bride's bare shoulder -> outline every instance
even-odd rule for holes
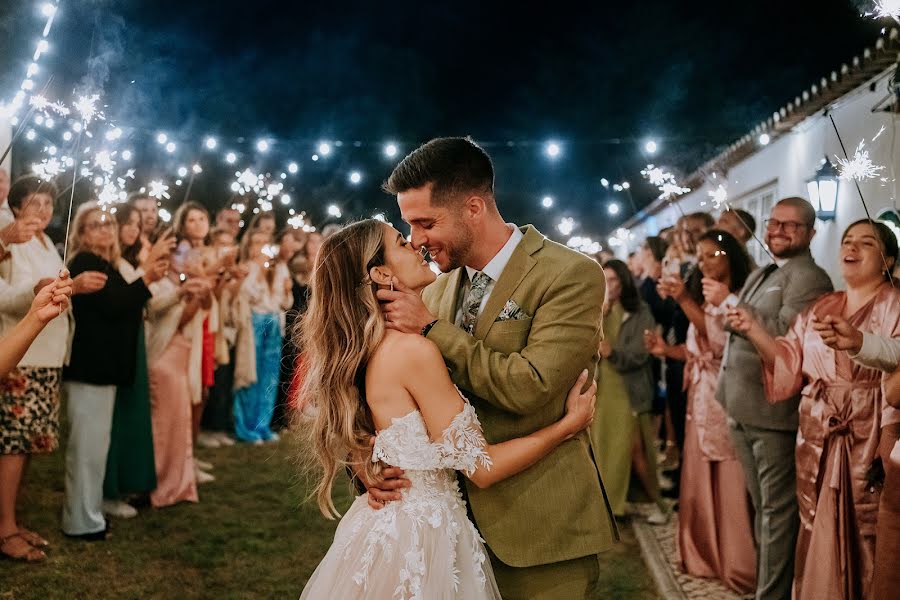
[[[370,368],[375,365],[384,366],[390,366],[404,370],[413,365],[420,365],[424,362],[429,363],[444,364],[439,350],[435,344],[419,334],[407,334],[388,329],[383,340],[373,354],[369,362]]]

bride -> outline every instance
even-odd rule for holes
[[[311,437],[313,455],[321,473],[315,492],[320,510],[330,519],[339,516],[331,499],[332,486],[338,472],[347,464],[364,481],[377,481],[381,464],[402,468],[412,485],[403,492],[403,499],[373,511],[364,494],[356,499],[338,526],[332,546],[311,577],[300,598],[500,599],[482,539],[468,517],[454,470],[460,471],[481,488],[523,471],[590,424],[593,417],[596,385],[579,394],[589,375],[586,369],[569,393],[562,419],[528,436],[490,444],[486,442],[474,409],[453,385],[437,346],[423,337],[387,330],[375,292],[380,287],[391,287],[394,280],[420,292],[436,278],[426,263],[398,231],[379,220],[365,220],[351,225],[327,238],[320,251],[312,281],[309,307],[300,328],[308,369],[299,397],[307,403],[300,429]],[[366,456],[355,465],[348,457]]]

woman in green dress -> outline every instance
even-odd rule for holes
[[[127,386],[120,386],[117,390],[104,484],[104,513],[113,517],[130,518],[137,515],[137,511],[123,500],[131,496],[145,496],[155,489],[157,484],[153,447],[147,362],[144,329],[140,326],[138,335],[137,362],[134,384]],[[151,248],[142,249],[140,213],[130,204],[124,204],[116,211],[122,255],[118,268],[126,282],[131,282],[141,275],[140,263],[148,261],[155,261],[158,256],[168,254],[174,244],[174,238],[164,237]],[[161,299],[153,298],[151,304]]]
[[[603,265],[607,283],[603,325],[604,338],[599,349],[601,358],[597,379],[598,384],[596,414],[591,430],[592,446],[613,512],[618,517],[624,516],[632,474],[636,475],[646,497],[656,504],[647,519],[654,524],[665,523],[670,515],[660,496],[656,475],[656,458],[653,451],[655,438],[651,411],[654,391],[654,385],[649,354],[643,342],[644,331],[654,329],[656,325],[648,306],[641,300],[634,281],[625,263],[611,259]]]

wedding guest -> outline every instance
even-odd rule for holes
[[[107,539],[107,525],[102,512],[103,482],[117,386],[134,384],[138,333],[142,320],[143,306],[151,295],[147,285],[163,276],[169,261],[161,259],[150,265],[142,276],[128,285],[117,268],[120,252],[115,219],[92,201],[80,206],[73,219],[69,250],[71,254],[68,268],[76,278],[84,272],[99,272],[96,278],[105,280],[104,286],[92,293],[76,295],[73,299],[73,310],[76,324],[70,361],[64,372],[67,395],[70,430],[66,456],[66,494],[61,528],[66,535],[92,541]]]
[[[712,216],[703,212],[689,214],[679,219],[674,238],[675,242],[669,246],[669,261],[663,265],[663,279],[668,275],[673,275],[687,281],[689,285],[692,279],[700,278],[696,268],[696,245],[698,238],[715,224]],[[679,461],[678,457],[684,445],[685,423],[687,408],[687,399],[684,390],[684,362],[669,357],[665,363],[666,405],[674,432],[677,445],[677,452],[667,445],[667,455],[663,467],[677,468]],[[690,322],[681,307],[671,299],[665,299],[671,308],[671,316],[668,329],[662,330],[668,344],[679,345],[686,343],[687,333]]]
[[[69,346],[73,323],[67,314],[46,324],[14,369],[0,378],[0,541],[0,554],[14,558],[33,561],[46,558],[40,549],[49,545],[43,537],[17,524],[15,507],[19,489],[32,454],[47,454],[58,448],[61,374]],[[8,196],[9,207],[16,220],[37,220],[40,226],[30,240],[9,246],[9,254],[0,264],[0,335],[6,336],[30,310],[38,293],[54,281],[63,269],[63,264],[52,242],[44,232],[52,217],[56,187],[33,176],[25,176],[17,180],[10,189]],[[78,282],[82,292],[87,290],[83,276]]]
[[[69,306],[73,283],[65,269],[59,275],[52,285],[46,286],[37,293],[29,311],[13,328],[0,338],[0,378],[5,377],[18,363],[28,350],[30,346],[48,323],[66,313]]]
[[[280,438],[270,427],[277,391],[284,319],[284,311],[290,308],[292,300],[290,294],[292,283],[286,266],[275,261],[275,257],[271,245],[271,236],[262,229],[250,229],[244,237],[241,245],[240,260],[248,266],[248,274],[240,289],[250,306],[254,344],[256,381],[251,384],[236,389],[234,396],[234,410],[235,432],[238,440],[259,444],[268,441],[276,441]]]
[[[299,317],[306,309],[308,287],[300,283],[297,278],[290,273],[290,266],[295,257],[302,249],[298,233],[291,227],[287,227],[280,232],[275,241],[278,248],[278,254],[275,259],[279,265],[284,265],[290,275],[291,289],[288,295],[291,301],[291,306],[285,313],[284,332],[292,332]],[[276,401],[273,413],[272,424],[272,430],[277,431],[287,428],[291,421],[288,404],[288,394],[293,373],[293,368],[297,360],[298,350],[292,335],[284,335],[280,363],[280,373]]]
[[[875,564],[870,597],[877,599],[890,598],[900,585],[900,572],[896,568],[896,558],[900,553],[900,440],[900,425],[897,418],[900,407],[900,337],[884,337],[860,330],[840,315],[831,314],[811,324],[826,345],[838,352],[846,352],[857,364],[883,371],[884,404],[881,416],[881,439],[878,450],[884,470],[884,483],[878,511],[875,539]]]
[[[195,278],[206,278],[219,271],[214,251],[209,248],[209,215],[204,206],[189,200],[180,206],[173,217],[173,230],[178,241],[175,264],[177,269],[186,277]],[[214,385],[215,357],[215,335],[218,330],[218,307],[206,306],[202,326],[202,342],[201,367],[199,372],[190,372],[190,382],[193,390],[192,398],[200,400],[192,404],[192,423],[193,439],[206,447],[216,448],[220,446],[219,440],[208,436],[198,439],[201,419],[210,388]],[[203,463],[194,457],[199,470],[204,471],[213,467],[208,463]],[[213,481],[213,475],[204,472],[197,477],[207,481]]]
[[[723,230],[711,230],[700,236],[697,245],[698,268],[704,279],[689,289],[681,279],[664,281],[661,286],[680,306],[691,322],[684,346],[668,346],[656,332],[647,332],[648,345],[654,354],[687,359],[685,370],[688,401],[680,487],[678,540],[683,571],[694,576],[719,579],[737,593],[747,593],[755,589],[755,553],[745,478],[730,439],[725,411],[715,398],[716,386],[727,336],[724,299],[742,288],[751,270],[750,259],[740,242]]]
[[[629,252],[626,263],[628,268],[636,282],[640,282],[643,278],[643,269],[638,251]]]
[[[308,293],[309,285],[324,237],[319,232],[310,232],[304,243],[302,261],[295,261],[297,265],[297,271],[294,276],[303,290],[304,295]],[[291,409],[298,410],[303,406],[303,400],[299,398],[299,392],[306,369],[304,363],[304,355],[301,351],[297,356],[294,362],[287,393],[288,403]],[[298,329],[292,332],[293,337],[300,337],[303,333]],[[295,324],[295,329],[303,326],[302,322],[298,320]]]
[[[872,597],[877,600],[890,598],[900,586],[900,573],[896,568],[896,559],[900,552],[900,438],[900,426],[894,423],[883,426],[879,453],[882,459],[885,472],[884,486],[879,507],[876,534],[875,567],[873,576]],[[884,379],[884,401],[892,408],[895,415],[900,411],[900,367]],[[882,420],[887,420],[883,414]]]
[[[897,240],[887,226],[864,219],[848,226],[841,240],[840,269],[848,290],[822,296],[797,318],[784,337],[771,336],[747,308],[736,308],[730,316],[732,327],[746,336],[761,355],[768,401],[776,403],[802,394],[799,409],[799,429],[796,441],[797,493],[801,526],[797,544],[794,595],[798,600],[826,598],[869,598],[874,566],[875,530],[883,473],[878,474],[880,427],[900,423],[900,414],[889,408],[887,424],[882,419],[882,372],[856,364],[845,354],[827,346],[813,324],[829,315],[839,315],[855,327],[881,336],[900,337],[900,291],[892,286],[889,275],[898,257]]]
[[[726,231],[746,247],[756,230],[756,220],[750,213],[741,209],[733,208],[729,208],[721,213],[715,225],[716,229]]]
[[[274,237],[276,228],[276,222],[274,213],[270,212],[259,212],[252,217],[248,225],[245,235],[256,231],[260,231],[267,234],[272,238]]]
[[[651,236],[646,238],[638,252],[638,261],[643,276],[638,285],[638,290],[641,297],[650,309],[657,326],[664,330],[668,329],[671,318],[671,304],[665,302],[659,294],[657,288],[657,284],[662,275],[662,262],[667,251],[668,245],[661,237]],[[665,405],[665,383],[663,377],[662,361],[657,357],[651,356],[651,368],[655,386],[653,403],[651,411],[655,419],[655,429],[659,431],[664,417],[667,413]],[[667,453],[671,454],[676,447],[676,440],[670,417],[665,426],[666,437],[665,446]]]
[[[143,247],[149,249],[151,245],[151,241],[155,236],[159,224],[158,207],[158,201],[147,193],[141,192],[134,192],[129,195],[127,203],[135,207],[141,213],[141,239]]]
[[[238,238],[242,222],[241,213],[235,208],[226,206],[222,208],[216,213],[215,224],[215,229],[229,233],[235,241]]]
[[[643,332],[656,326],[648,307],[640,298],[627,266],[620,260],[610,260],[603,266],[607,284],[603,323],[604,339],[598,348],[601,357],[597,378],[598,387],[596,417],[590,431],[595,459],[603,478],[611,508],[616,516],[624,516],[632,471],[637,476],[654,507],[647,520],[653,524],[663,524],[669,519],[669,512],[660,495],[656,477],[655,434],[651,415],[654,387],[649,354],[643,342]]]
[[[8,197],[10,189],[10,179],[8,173],[5,169],[0,168],[0,260],[7,256],[11,245],[24,243],[32,239],[39,230],[44,231],[40,219],[35,217],[23,219],[16,219],[8,203]]]
[[[239,290],[246,266],[233,264],[239,251],[234,236],[226,229],[216,228],[211,235],[212,249],[222,263],[222,267],[217,275],[218,318],[219,326],[215,341],[216,367],[214,373],[214,384],[209,393],[209,398],[205,408],[201,422],[202,431],[199,437],[213,438],[220,446],[234,446],[234,440],[230,435],[234,430],[232,412],[233,400],[232,391],[234,380],[235,347],[237,339],[237,330],[234,317]]]
[[[137,517],[137,510],[124,500],[130,496],[146,497],[156,488],[157,482],[154,456],[145,332],[142,324],[137,331],[135,374],[133,384],[117,387],[103,489],[104,498],[103,511],[106,515],[121,518]],[[138,209],[128,203],[117,207],[116,213],[121,251],[118,269],[127,284],[140,278],[149,266],[167,257],[175,246],[175,239],[171,236],[163,236],[149,249],[142,248],[141,235],[141,215]]]
[[[798,531],[797,484],[794,460],[798,422],[799,396],[771,405],[766,398],[759,355],[752,343],[743,336],[731,333],[726,344],[716,395],[728,415],[732,441],[744,471],[755,515],[754,536],[757,552],[757,599],[781,599],[790,597],[794,567],[794,551]],[[774,207],[767,222],[765,241],[777,262],[757,270],[750,276],[741,292],[728,301],[750,310],[770,335],[784,335],[798,315],[814,300],[833,289],[829,275],[817,265],[810,254],[809,245],[815,233],[815,210],[803,198],[791,197],[780,200]]]
[[[148,303],[147,345],[153,441],[157,486],[150,496],[151,504],[156,508],[169,506],[182,502],[199,502],[197,488],[198,478],[203,471],[196,470],[193,452],[192,406],[199,401],[200,387],[192,384],[191,373],[199,374],[202,359],[203,307],[211,294],[208,283],[202,278],[191,278],[181,284],[173,274],[158,281],[151,286],[154,298]]]

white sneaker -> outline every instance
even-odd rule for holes
[[[202,447],[207,448],[219,448],[221,444],[219,440],[211,434],[203,432],[197,436],[197,444]]]
[[[280,441],[281,438],[279,434],[273,432],[271,436],[267,441],[270,442],[276,442]]]
[[[130,505],[124,502],[116,500],[103,500],[102,505],[102,512],[106,515],[123,519],[128,519],[136,517],[138,515],[138,511]]]
[[[200,470],[208,471],[213,469],[214,465],[206,461],[200,460],[195,457],[194,459],[195,469]]]
[[[211,474],[201,470],[198,467],[195,471],[196,480],[198,484],[203,484],[215,481],[216,477]]]
[[[253,444],[251,445],[260,446],[264,444],[264,441],[260,439],[256,439],[251,442]]]
[[[235,440],[223,432],[218,433],[212,434],[215,438],[220,444],[222,446],[235,446]]]
[[[658,505],[655,505],[647,517],[647,522],[652,525],[663,525],[667,523],[671,516],[671,512],[669,511],[664,512]]]

